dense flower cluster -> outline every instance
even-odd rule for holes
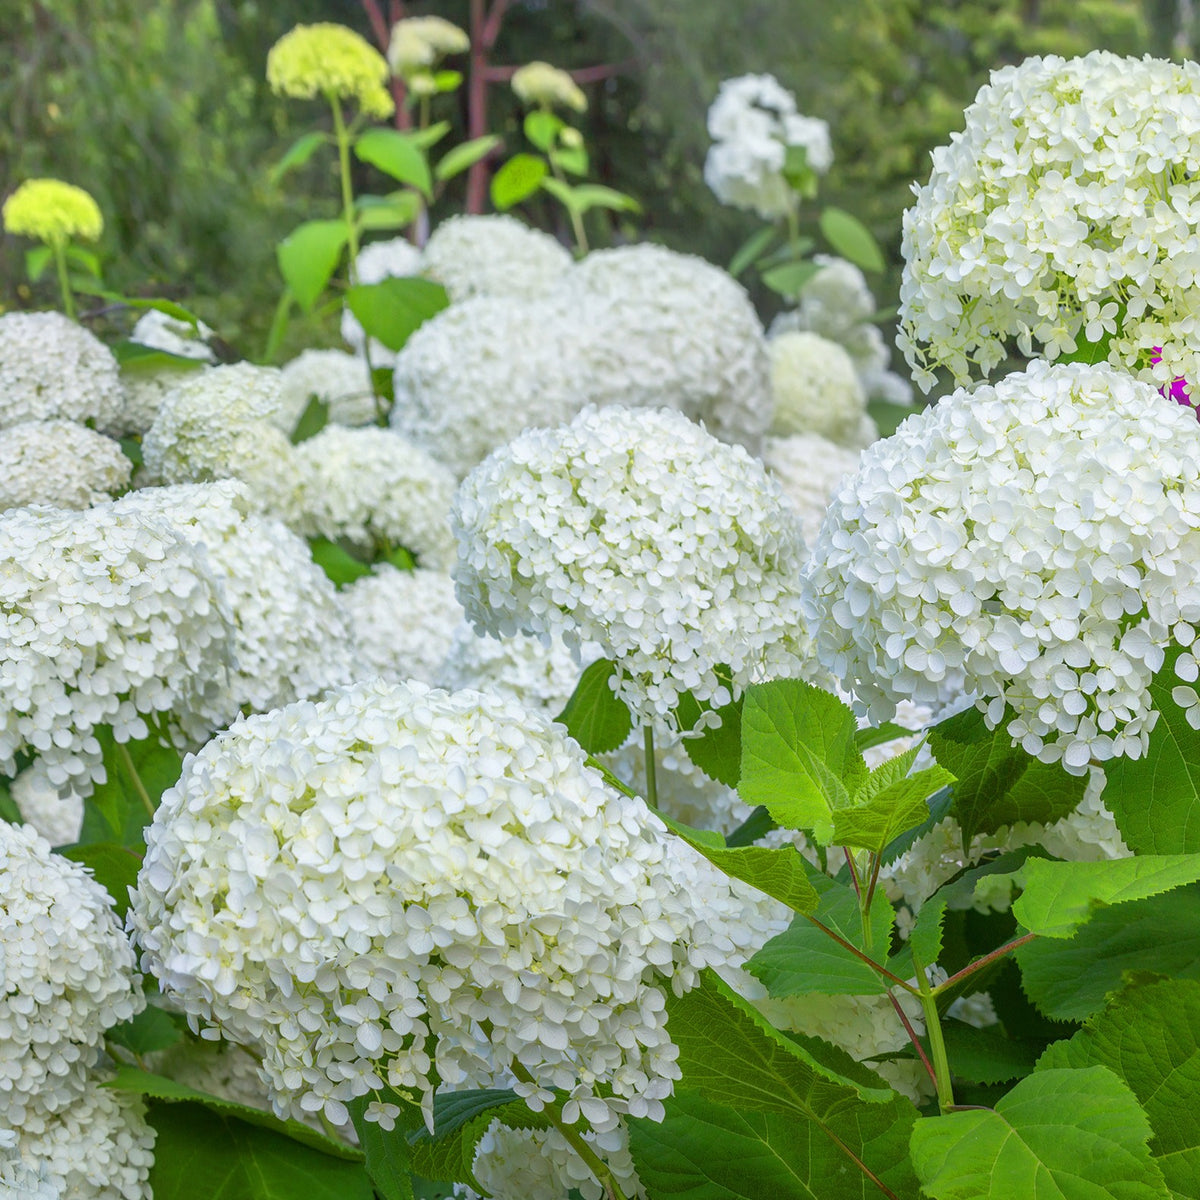
[[[143,434],[151,427],[165,396],[181,382],[189,370],[198,369],[191,364],[213,365],[217,358],[209,343],[215,332],[202,321],[194,324],[156,309],[148,309],[137,321],[130,335],[131,341],[186,361],[175,363],[158,362],[150,365],[131,363],[123,366],[121,376],[125,391],[125,400],[118,425],[108,431],[115,435]]]
[[[72,789],[67,789],[65,793],[49,781],[44,765],[36,761],[22,772],[9,784],[10,794],[23,822],[42,836],[53,848],[68,845],[79,840],[84,816],[84,798]]]
[[[450,471],[417,446],[393,431],[372,426],[354,429],[331,425],[296,448],[295,457],[301,480],[295,528],[307,536],[320,536],[333,540],[342,539],[368,549],[408,548],[423,566],[445,568],[454,561],[454,545],[448,519],[455,481]]]
[[[861,451],[837,445],[816,433],[804,433],[786,437],[765,439],[762,460],[780,483],[786,496],[797,510],[806,544],[811,545],[815,540],[832,498],[843,479],[857,470]]]
[[[419,274],[421,266],[421,252],[405,238],[399,237],[370,243],[360,251],[355,261],[355,278],[359,284],[378,284],[388,278],[403,277]],[[368,346],[365,331],[347,305],[343,310],[341,320],[341,336],[355,353],[361,355]],[[395,360],[395,353],[373,337],[369,341],[369,356],[373,367],[391,366]]]
[[[11,1130],[0,1130],[0,1196],[7,1200],[60,1200],[60,1190],[52,1183],[44,1169],[37,1170],[22,1161],[16,1154],[16,1132]]]
[[[866,396],[852,361],[839,344],[812,332],[786,332],[773,337],[769,342],[774,408],[770,431],[776,438],[799,434],[816,434],[843,447],[860,448],[874,440],[876,430],[866,411]]]
[[[0,1124],[21,1126],[38,1116],[72,1108],[86,1091],[86,1077],[101,1055],[104,1033],[110,1026],[134,1016],[144,1005],[132,950],[113,912],[111,898],[83,867],[53,854],[48,843],[32,829],[0,822],[0,1055]]]
[[[41,421],[58,418],[91,423],[103,430],[118,422],[123,400],[119,369],[114,355],[98,338],[60,313],[50,312],[13,312],[0,315],[0,429],[26,421]]]
[[[464,53],[470,48],[470,39],[464,30],[446,19],[436,16],[419,16],[400,20],[392,26],[387,52],[387,60],[392,72],[406,78],[431,67],[446,55]]]
[[[128,485],[132,464],[116,441],[75,422],[62,420],[22,422],[5,429],[0,440],[0,510],[34,503],[69,508],[84,508],[99,500],[109,498]]]
[[[533,61],[517,69],[511,77],[511,86],[518,99],[528,105],[549,108],[564,107],[583,113],[588,107],[587,98],[568,72],[542,61]]]
[[[422,274],[444,286],[452,302],[458,302],[477,295],[516,296],[533,299],[546,294],[569,268],[572,260],[567,250],[553,238],[507,215],[465,216],[451,218],[440,223],[425,246],[422,259]]]
[[[668,724],[683,692],[720,704],[730,698],[716,668],[727,665],[737,689],[764,675],[787,674],[796,667],[803,641],[797,574],[805,552],[798,524],[778,485],[743,448],[723,444],[677,412],[613,408],[585,410],[572,424],[552,430],[530,430],[490,457],[464,481],[456,498],[454,516],[459,546],[458,593],[470,620],[482,633],[560,635],[572,646],[593,640],[619,667],[618,692],[642,718]]]
[[[1054,358],[1111,335],[1106,360],[1162,387],[1178,377],[1200,380],[1200,323],[1193,298],[1200,186],[1200,64],[1122,58],[1102,50],[1077,59],[1036,58],[996,71],[966,111],[966,129],[933,153],[933,173],[904,219],[900,346],[924,388],[932,386],[934,367],[946,367],[959,384],[988,373],[1004,359],[1013,339],[1024,355]],[[1150,364],[1155,348],[1160,346],[1162,362]]]
[[[708,113],[708,131],[713,140],[704,165],[704,180],[722,203],[753,210],[766,219],[780,218],[797,207],[798,193],[790,177],[806,172],[813,177],[825,174],[832,164],[833,155],[828,126],[823,120],[798,114],[794,96],[769,75],[748,75],[724,81]],[[802,169],[788,158],[803,151]]]
[[[370,381],[361,358],[335,349],[310,349],[303,352],[281,369],[281,414],[275,421],[290,434],[313,396],[328,405],[330,423],[351,426],[360,426],[372,423],[376,415],[376,401],[370,386]]]
[[[353,99],[366,116],[386,118],[394,112],[394,102],[387,88],[388,65],[381,54],[352,29],[333,23],[297,25],[277,41],[268,53],[266,73],[268,82],[275,94],[309,100],[320,95],[332,100]]]
[[[82,188],[54,179],[32,179],[21,183],[3,204],[0,215],[5,232],[18,236],[33,238],[52,245],[62,245],[76,237],[91,241],[98,240],[103,230],[103,216],[93,197]]]
[[[382,563],[342,591],[339,598],[352,637],[354,678],[363,679],[377,676],[394,684],[410,679],[433,684],[463,617],[451,577],[441,571],[422,569],[404,571]]]
[[[821,661],[881,720],[902,697],[932,703],[948,684],[975,695],[991,727],[1002,725],[1027,752],[1082,774],[1089,761],[1140,755],[1157,715],[1148,688],[1171,640],[1190,644],[1200,609],[1200,431],[1189,411],[1162,401],[1153,387],[1102,366],[1037,364],[996,384],[958,392],[902,424],[896,435],[866,450],[858,473],[842,484],[807,567],[806,600]]]
[[[195,1021],[212,1022],[231,1039],[262,1046],[264,1071],[280,1110],[321,1111],[340,1124],[348,1101],[386,1085],[418,1092],[429,1105],[436,1079],[451,1087],[491,1086],[517,1061],[535,1082],[515,1085],[538,1108],[554,1087],[568,1092],[567,1121],[580,1114],[603,1131],[623,1112],[657,1117],[677,1071],[659,979],[687,989],[701,966],[738,962],[783,922],[663,831],[644,806],[609,789],[559,727],[500,697],[373,681],[242,721],[186,762],[180,783],[165,794],[152,826],[130,916],[144,964]],[[395,1115],[377,1101],[367,1114],[388,1123]]]
[[[195,324],[157,309],[147,309],[136,322],[130,334],[130,340],[144,346],[177,356],[211,364],[216,363],[216,355],[208,342],[214,335],[214,330],[201,320]]]
[[[147,736],[142,714],[168,713],[185,736],[202,738],[231,717],[223,679],[232,654],[231,620],[222,591],[202,552],[163,520],[122,508],[120,501],[80,512],[54,509],[13,509],[0,515],[0,601],[7,615],[0,643],[0,676],[6,701],[0,712],[0,772],[15,774],[15,756],[23,750],[38,755],[52,785],[83,790],[103,774],[95,727],[110,724],[118,741]]]

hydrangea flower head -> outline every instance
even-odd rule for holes
[[[38,240],[51,245],[62,245],[75,237],[95,242],[103,232],[103,216],[94,198],[82,188],[54,179],[30,179],[19,185],[3,204],[0,214],[5,232]]]
[[[874,430],[867,415],[866,396],[852,360],[838,343],[811,332],[790,332],[777,335],[769,341],[774,408],[770,433],[777,437],[814,433],[844,447],[858,447],[873,440]]]
[[[270,50],[267,60],[267,79],[274,93],[295,98],[310,99],[320,95],[330,100],[353,99],[366,116],[385,118],[394,112],[394,101],[387,88],[388,66],[383,56],[358,34],[345,26],[324,22],[310,25],[298,25],[280,38]]]
[[[1023,355],[1052,359],[1107,340],[1107,362],[1161,386],[1179,378],[1200,379],[1200,320],[1194,300],[1194,267],[1200,212],[1200,65],[1093,52],[1082,58],[1036,57],[995,72],[965,113],[966,128],[933,153],[933,173],[904,219],[900,346],[925,390],[932,386],[934,368],[946,368],[959,385],[993,371],[1014,343]]]
[[[542,61],[533,61],[517,69],[511,77],[511,86],[518,98],[527,105],[548,108],[564,107],[582,113],[588,108],[587,98],[568,72]]]
[[[562,636],[572,648],[591,640],[619,667],[618,692],[643,719],[667,724],[684,691],[719,705],[731,700],[717,667],[729,666],[736,690],[762,676],[791,673],[804,651],[797,580],[805,549],[795,514],[763,467],[742,448],[721,443],[678,412],[589,407],[566,427],[529,430],[485,461],[461,484],[453,510],[460,555],[455,575],[460,599],[477,630],[504,637],[516,633]]]
[[[1001,726],[1032,755],[1082,774],[1090,762],[1142,754],[1157,715],[1148,687],[1172,642],[1190,646],[1200,611],[1200,428],[1189,410],[1159,402],[1155,388],[1108,367],[1035,362],[1026,372],[946,398],[865,451],[858,472],[843,483],[830,508],[806,571],[805,598],[821,662],[853,691],[875,721],[887,718],[902,698],[933,705],[947,688],[975,695],[991,727]],[[1200,719],[1195,692],[1176,699]]]
[[[392,26],[386,59],[393,73],[406,77],[414,73],[431,67],[446,55],[463,53],[470,49],[470,39],[466,32],[448,20],[437,16],[419,16],[400,20]]]
[[[505,214],[453,216],[437,225],[424,249],[421,273],[445,287],[453,303],[478,295],[517,296],[531,299],[546,295],[572,264],[569,251],[552,237]]]
[[[81,509],[120,492],[129,482],[132,464],[116,441],[73,421],[49,420],[23,422],[5,429],[0,444],[0,509],[36,504]]]
[[[346,1121],[346,1103],[386,1085],[418,1093],[429,1106],[436,1081],[456,1089],[505,1085],[517,1060],[535,1083],[515,1085],[537,1106],[548,1088],[566,1091],[570,1108],[605,1130],[623,1113],[658,1117],[678,1071],[666,1022],[663,986],[690,988],[700,967],[739,961],[783,922],[663,830],[643,804],[610,789],[559,725],[501,697],[374,681],[241,721],[186,762],[180,782],[165,794],[152,827],[129,918],[144,962],[194,1022],[212,1023],[231,1040],[259,1046],[277,1111],[321,1111],[337,1125]]]

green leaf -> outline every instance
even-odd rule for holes
[[[348,231],[345,222],[340,220],[314,220],[302,224],[277,246],[277,257],[281,273],[289,290],[304,311],[308,312],[333,275],[348,239]]]
[[[846,793],[853,793],[868,773],[855,741],[857,723],[851,711],[834,696],[801,680],[777,680],[749,687],[743,698],[742,761],[739,795],[750,805],[763,805],[782,827],[812,830],[820,844],[828,844],[833,832],[832,808],[845,803]]]
[[[577,212],[581,214],[596,208],[638,213],[642,211],[640,203],[631,196],[608,187],[596,184],[581,184],[570,189],[570,200],[565,202]],[[544,185],[550,191],[550,184],[559,181],[547,179]]]
[[[764,271],[761,276],[763,284],[777,293],[786,297],[796,297],[806,284],[821,270],[820,265],[813,262],[791,262]]]
[[[547,163],[540,157],[522,153],[514,156],[505,163],[491,179],[490,194],[493,205],[498,211],[505,211],[526,199],[539,189],[548,172]]]
[[[558,135],[565,125],[563,120],[551,112],[539,109],[531,112],[525,117],[523,127],[526,138],[538,149],[544,153],[549,151]]]
[[[365,1119],[365,1109],[375,1096],[355,1098],[348,1106],[360,1146],[365,1155],[366,1171],[380,1200],[414,1200],[408,1132],[400,1120],[392,1130],[386,1130],[377,1122]]]
[[[334,542],[320,538],[309,539],[310,552],[315,563],[322,568],[328,578],[339,588],[343,587],[366,575],[371,574],[371,566],[350,554]]]
[[[101,266],[98,256],[82,247],[68,243],[65,249],[66,258],[81,266],[95,279],[101,279]]]
[[[778,232],[774,226],[766,226],[757,230],[741,245],[732,258],[727,269],[729,274],[736,279],[740,275],[766,251],[778,236]]]
[[[297,1200],[372,1200],[372,1188],[361,1163],[323,1153],[272,1130],[196,1103],[151,1103],[148,1119],[157,1132],[150,1182],[155,1200]]]
[[[800,913],[810,912],[818,906],[818,894],[809,880],[810,866],[793,846],[774,848],[757,846],[727,847],[720,834],[707,830],[698,830],[669,818],[660,811],[657,815],[668,827],[707,859],[726,873],[750,884]]]
[[[1132,973],[1151,973],[1200,980],[1200,889],[1193,885],[1144,900],[1099,910],[1071,941],[1036,939],[1016,949],[1024,990],[1044,1015],[1059,1020],[1081,1020],[1103,1007],[1106,996],[1120,988]]]
[[[328,424],[329,414],[329,405],[316,394],[310,396],[306,405],[289,437],[292,444],[297,445],[312,438]]]
[[[1107,781],[1103,797],[1126,843],[1137,853],[1169,853],[1200,852],[1200,732],[1192,728],[1170,694],[1179,683],[1173,668],[1181,650],[1168,651],[1164,665],[1150,684],[1150,697],[1159,714],[1145,754],[1138,759],[1118,758],[1104,764]]]
[[[477,162],[484,158],[502,143],[502,138],[494,134],[488,134],[461,144],[453,148],[444,155],[434,169],[434,175],[438,181],[444,182],[467,170]]]
[[[366,332],[394,351],[400,350],[414,331],[427,320],[448,306],[449,300],[444,288],[439,284],[416,277],[392,277],[377,284],[359,285],[349,288],[346,294],[347,303]]]
[[[1193,980],[1170,980],[1128,989],[1070,1040],[1058,1042],[1043,1055],[1038,1069],[1104,1066],[1120,1077],[1143,1105],[1154,1134],[1149,1148],[1177,1200],[1191,1200],[1200,1194],[1200,982]]]
[[[768,941],[746,964],[746,969],[763,983],[772,997],[812,994],[845,995],[874,995],[886,993],[890,982],[812,922],[819,922],[882,966],[887,958],[894,912],[888,900],[878,892],[873,899],[870,915],[871,949],[866,949],[857,894],[848,883],[841,883],[811,868],[808,880],[820,898],[810,919],[798,917],[787,930]]]
[[[920,409],[884,400],[869,398],[867,409],[868,414],[874,422],[881,438],[892,436],[904,420]]]
[[[588,153],[585,147],[580,146],[563,146],[550,150],[548,156],[552,165],[569,174],[582,177],[588,173],[590,165]]]
[[[446,93],[456,90],[463,82],[463,74],[457,70],[448,69],[435,72],[433,78],[438,93]]]
[[[852,799],[850,807],[838,810],[833,815],[834,823],[833,842],[838,845],[856,847],[879,854],[899,835],[923,822],[929,814],[927,799],[940,788],[952,782],[954,777],[942,767],[933,767],[899,778],[892,778],[896,771],[890,766],[916,758],[917,748],[913,749],[876,769]]]
[[[1145,1144],[1151,1132],[1146,1115],[1129,1089],[1110,1071],[1100,1066],[1081,1070],[1046,1070],[1025,1078],[997,1103],[994,1111],[977,1110],[921,1119],[913,1126],[911,1146],[913,1162],[925,1193],[934,1200],[1137,1200],[1169,1200],[1167,1187]]]
[[[432,178],[425,151],[412,137],[398,130],[381,127],[373,127],[361,133],[354,143],[354,153],[361,161],[371,164],[398,181],[416,188],[428,199],[432,199]]]
[[[403,229],[411,224],[419,215],[423,206],[419,195],[413,190],[395,192],[385,196],[364,195],[357,199],[355,205],[358,226],[362,229],[370,231]]]
[[[142,864],[142,857],[137,851],[114,842],[102,842],[73,845],[57,851],[65,857],[89,868],[97,881],[106,889],[113,900],[113,907],[119,917],[124,918],[129,906],[129,888],[136,886],[137,876]]]
[[[569,734],[590,754],[602,754],[618,749],[626,741],[633,727],[632,717],[626,704],[615,695],[610,684],[617,670],[615,663],[607,659],[599,659],[586,668],[562,712],[555,718],[558,723],[565,725]]]
[[[176,748],[163,744],[155,734],[134,742],[116,743],[110,727],[101,727],[95,734],[101,746],[106,776],[105,782],[97,785],[85,806],[81,842],[111,842],[142,849],[144,828],[151,818],[148,808],[156,808],[163,791],[178,781],[182,768],[182,758]]]
[[[819,224],[821,232],[835,253],[865,270],[881,273],[885,268],[885,262],[880,248],[873,235],[857,218],[840,208],[827,207],[820,213]]]
[[[867,726],[857,729],[855,735],[855,743],[859,750],[863,751],[901,739],[917,736],[913,731],[891,722],[885,722],[878,726]]]
[[[451,124],[447,121],[439,121],[422,130],[414,130],[409,132],[408,136],[421,149],[428,150],[442,140],[451,129]]]
[[[304,134],[296,140],[279,161],[269,172],[268,179],[274,185],[289,171],[307,163],[320,146],[330,141],[329,135],[315,131]]]
[[[181,370],[195,370],[202,369],[208,365],[202,360],[172,353],[141,344],[130,340],[124,340],[112,345],[112,351],[122,369],[147,370],[162,368],[169,368]]]
[[[954,1019],[943,1019],[942,1030],[948,1057],[954,1076],[969,1082],[986,1085],[1006,1082],[1021,1078],[1031,1073],[1037,1061],[1037,1047],[1008,1037],[998,1031],[999,1027],[977,1028]]]
[[[29,249],[25,253],[25,266],[27,277],[31,283],[37,282],[53,259],[53,247],[43,245]]]
[[[715,711],[709,702],[698,702],[690,691],[684,693],[674,712],[680,729],[688,733],[682,743],[688,758],[709,777],[732,788],[736,788],[740,776],[741,754],[742,696]],[[722,683],[733,693],[732,676],[727,666],[718,666],[717,675]],[[694,732],[702,717],[715,712],[717,724],[705,724],[699,733]]]
[[[993,833],[1006,826],[1021,823],[1053,823],[1076,809],[1087,784],[1086,777],[1069,775],[1059,765],[1042,763],[1011,743],[1011,737],[1001,728],[989,730],[981,712],[971,707],[933,726],[928,738],[937,762],[956,775],[952,812],[962,828],[965,844],[978,833]]]
[[[1046,937],[1067,938],[1091,918],[1096,907],[1140,900],[1200,880],[1200,854],[1148,856],[1093,862],[1063,862],[1032,858],[1024,866],[1025,886],[1023,894],[1013,905],[1014,916],[1030,932]]]
[[[0,820],[16,825],[20,825],[24,823],[19,809],[12,797],[8,781],[0,782]]]
[[[763,806],[757,806],[745,820],[726,837],[726,845],[731,848],[752,845],[778,826]]]
[[[111,1027],[105,1035],[108,1040],[126,1048],[138,1055],[142,1055],[166,1049],[182,1040],[184,1034],[172,1016],[151,1003],[133,1019]]]

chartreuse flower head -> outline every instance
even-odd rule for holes
[[[298,25],[278,40],[269,52],[267,62],[267,79],[274,93],[306,100],[321,95],[330,100],[351,99],[357,102],[362,112],[368,116],[386,118],[394,111],[394,102],[386,86],[388,67],[382,55],[351,29],[332,23],[319,23],[311,25]]]
[[[510,80],[513,90],[522,103],[546,108],[565,107],[580,112],[585,112],[588,106],[586,96],[567,72],[541,61],[534,61],[517,69]]]
[[[388,48],[388,63],[394,73],[408,79],[413,75],[431,69],[443,56],[466,52],[470,47],[470,39],[466,32],[448,20],[435,16],[405,18],[393,26]]]
[[[4,232],[36,239],[51,245],[64,244],[73,238],[96,241],[103,231],[103,216],[93,197],[82,188],[54,179],[31,179],[22,183],[4,203],[2,211]]]

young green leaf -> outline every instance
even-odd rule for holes
[[[360,134],[353,146],[355,155],[362,161],[372,165],[402,183],[414,187],[428,199],[432,199],[432,178],[425,152],[412,136],[395,129],[373,127]]]
[[[490,183],[490,197],[495,208],[503,212],[526,199],[539,189],[548,173],[547,163],[540,157],[527,154],[518,154],[509,159],[497,172]]]
[[[834,810],[832,843],[881,853],[899,835],[923,822],[929,814],[927,798],[955,779],[950,773],[938,765],[910,775],[906,773],[917,753],[917,747],[884,763],[871,773],[852,797],[849,806]]]
[[[268,174],[269,181],[275,185],[289,171],[304,165],[321,146],[331,140],[328,134],[311,130],[297,139]]]
[[[549,160],[553,165],[566,173],[583,177],[589,172],[589,158],[586,148],[581,146],[562,146],[552,149],[548,153]]]
[[[53,259],[53,251],[51,247],[43,245],[29,249],[25,253],[25,263],[26,275],[31,283],[36,283]]]
[[[371,565],[356,558],[332,541],[320,538],[309,539],[309,545],[312,558],[336,587],[341,588],[370,573]]]
[[[526,138],[539,150],[544,153],[549,151],[565,124],[561,118],[548,111],[539,109],[529,113],[525,118],[523,127]]]
[[[633,728],[632,716],[626,704],[614,694],[610,683],[616,672],[615,662],[601,658],[587,667],[563,710],[555,719],[565,726],[569,734],[590,754],[602,754],[618,749],[625,742]]]
[[[306,312],[311,310],[317,298],[327,285],[335,270],[348,240],[348,231],[345,222],[338,220],[314,220],[302,224],[277,246],[277,257],[281,273],[291,293]]]
[[[801,261],[787,263],[764,271],[761,276],[763,284],[780,295],[795,298],[803,288],[821,269],[818,263]]]
[[[755,231],[736,251],[728,266],[727,271],[732,277],[736,278],[765,253],[779,235],[776,227],[768,225]]]
[[[291,444],[297,445],[312,438],[327,425],[329,417],[329,404],[315,394],[310,396],[306,405],[289,437]]]
[[[854,216],[839,208],[826,206],[820,214],[819,225],[821,232],[835,253],[865,270],[882,273],[886,266],[881,249],[870,231]]]
[[[97,882],[106,889],[113,900],[114,912],[123,919],[129,907],[129,888],[136,886],[138,873],[142,864],[142,856],[137,850],[114,842],[90,842],[60,849],[58,853],[89,868]]]
[[[427,320],[446,307],[449,302],[445,289],[436,283],[416,277],[393,277],[376,284],[363,284],[348,288],[346,295],[347,304],[368,335],[375,338],[394,351],[400,350],[414,331]]]
[[[569,189],[571,200],[565,202],[577,212],[582,214],[594,208],[599,208],[636,213],[641,212],[641,205],[633,197],[602,185],[592,184],[581,184]],[[549,186],[560,181],[548,179],[542,185],[548,190],[554,190]],[[555,189],[555,195],[560,193]],[[566,186],[559,184],[560,188]]]
[[[434,169],[435,178],[440,182],[444,182],[467,170],[475,163],[486,157],[493,150],[502,143],[502,138],[494,134],[488,134],[461,144],[453,148],[442,157]]]
[[[364,230],[390,230],[406,228],[418,217],[422,209],[422,200],[414,190],[394,192],[385,196],[364,195],[357,198],[355,205],[358,226]]]
[[[128,340],[115,343],[112,347],[113,353],[122,369],[145,370],[153,370],[165,367],[182,371],[203,369],[207,364],[202,360],[176,354]]]

